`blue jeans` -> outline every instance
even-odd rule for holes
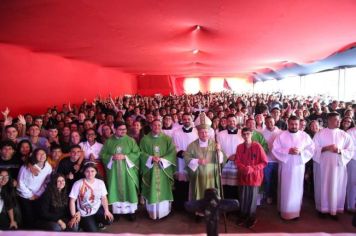
[[[278,163],[276,162],[271,162],[265,167],[264,172],[264,197],[267,198],[272,198],[273,200],[276,199],[277,194],[278,174]]]
[[[82,217],[81,216],[80,225],[80,229],[81,227],[84,232],[96,232],[99,230],[98,225],[100,223],[104,224],[105,225],[109,225],[113,222],[111,222],[106,219],[105,218],[104,210],[102,206],[101,206],[95,214],[93,215]]]

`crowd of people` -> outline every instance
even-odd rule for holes
[[[203,199],[205,190],[211,188],[218,189],[219,195],[231,199],[239,199],[241,209],[236,213],[238,225],[250,228],[257,224],[256,209],[259,204],[276,204],[281,219],[292,220],[300,217],[303,194],[314,198],[316,210],[321,218],[338,219],[338,214],[346,210],[355,213],[356,193],[356,154],[355,101],[345,102],[318,97],[285,96],[281,94],[236,94],[228,92],[189,95],[152,96],[98,97],[91,102],[85,101],[80,105],[63,104],[62,108],[52,107],[38,117],[28,113],[12,118],[9,108],[2,112],[3,116],[0,149],[0,229],[38,229],[56,231],[97,231],[123,215],[134,222],[139,204],[144,205],[150,218],[154,220],[167,217],[172,210],[183,210],[186,201]],[[204,212],[194,212],[197,222],[204,216]]]

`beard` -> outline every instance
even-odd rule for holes
[[[183,126],[188,129],[189,128],[191,127],[191,123],[183,123]]]
[[[291,133],[297,133],[298,131],[298,129],[289,129],[288,131]]]

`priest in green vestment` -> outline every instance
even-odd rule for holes
[[[125,123],[120,122],[115,125],[116,130],[114,135],[106,141],[102,149],[101,154],[102,160],[106,169],[108,192],[108,201],[112,206],[113,214],[129,214],[130,219],[134,221],[135,217],[134,213],[137,209],[138,200],[139,178],[139,164],[140,150],[134,139],[126,135],[127,129]]]
[[[143,137],[140,143],[141,153],[140,162],[142,178],[142,194],[146,201],[146,208],[151,219],[159,219],[168,215],[171,210],[171,203],[173,200],[172,190],[174,183],[173,175],[175,170],[176,162],[176,148],[171,138],[162,133],[162,125],[160,120],[154,120],[151,124],[151,129],[152,131]]]
[[[198,134],[199,138],[191,143],[184,154],[184,158],[186,163],[186,167],[188,174],[190,183],[189,190],[189,200],[199,200],[203,198],[205,190],[209,188],[217,188],[220,195],[220,182],[218,166],[218,162],[221,164],[225,163],[226,159],[225,154],[221,150],[221,146],[213,140],[209,138],[209,134],[208,132],[211,122],[205,115],[203,112],[197,119],[195,123],[198,130]]]

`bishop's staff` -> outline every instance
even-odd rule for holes
[[[216,159],[217,165],[218,177],[220,193],[221,200],[224,200],[224,195],[222,183],[222,170],[221,166],[219,152],[220,154],[221,149],[220,145],[217,141],[216,135],[215,133],[216,147]],[[224,211],[223,213],[224,225],[225,233],[227,233],[227,225],[226,221],[227,221],[226,213]]]

